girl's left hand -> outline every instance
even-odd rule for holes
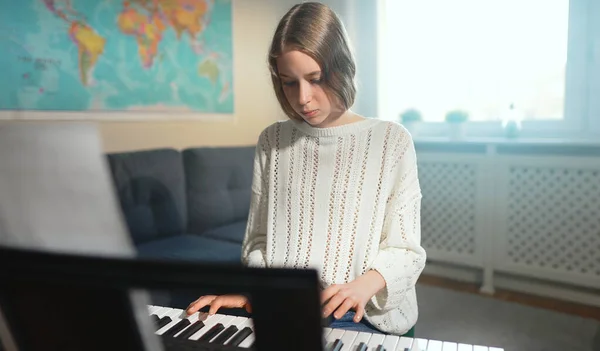
[[[385,287],[385,280],[377,271],[371,270],[363,275],[348,283],[331,285],[322,292],[321,297],[322,303],[327,303],[323,308],[323,316],[328,317],[332,312],[336,320],[340,318],[351,309],[355,310],[354,322],[358,323],[364,315],[364,309],[369,300],[379,291]]]

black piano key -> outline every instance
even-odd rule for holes
[[[183,331],[183,332],[176,336],[176,338],[188,339],[198,331],[204,327],[205,325],[202,321],[198,320],[189,327]]]
[[[382,346],[384,345],[378,345],[378,346],[375,351],[386,351],[386,349]]]
[[[169,329],[163,333],[163,335],[168,336],[173,336],[191,324],[191,322],[187,319],[182,319],[177,323]]]
[[[359,344],[356,350],[357,351],[366,351],[368,350],[367,345],[363,342],[359,343]]]
[[[237,346],[242,342],[250,335],[251,335],[253,331],[250,327],[245,327],[231,338],[227,344],[228,345]]]
[[[215,338],[212,342],[213,343],[217,344],[224,345],[227,340],[238,331],[238,330],[237,326],[233,325],[231,325]]]
[[[171,322],[172,322],[172,319],[170,317],[166,316],[164,317],[162,317],[157,323],[157,330],[160,329]]]
[[[151,317],[155,324],[156,323],[161,319],[157,316],[159,315],[153,314],[152,313]]]
[[[217,323],[209,330],[197,340],[200,341],[209,341],[213,338],[224,329],[224,325],[220,323]]]
[[[343,345],[342,341],[340,339],[336,339],[336,340],[333,344],[331,351],[340,351],[342,349]]]

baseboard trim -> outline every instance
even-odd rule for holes
[[[423,274],[452,279],[461,282],[481,284],[482,280],[483,274],[482,270],[474,268],[459,266],[451,264],[445,263],[440,263],[428,262],[423,271]]]
[[[600,307],[600,291],[557,283],[522,277],[498,272],[494,272],[494,288],[517,292],[542,297],[550,298],[578,304],[582,304],[596,307]],[[428,262],[422,274],[445,278],[456,281],[474,284],[481,286],[483,279],[483,270],[474,268],[444,263],[432,262]],[[488,291],[488,295],[493,295],[493,291]],[[479,292],[486,293],[484,290]]]

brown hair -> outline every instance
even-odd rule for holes
[[[322,72],[321,78],[325,91],[346,110],[354,104],[356,89],[355,77],[356,69],[354,58],[351,51],[346,31],[343,24],[334,11],[325,5],[317,2],[305,2],[293,6],[281,19],[276,29],[271,45],[268,58],[270,72],[276,96],[285,113],[291,118],[302,119],[289,104],[283,90],[276,63],[277,58],[286,50],[294,49],[303,52],[312,58],[320,65]]]

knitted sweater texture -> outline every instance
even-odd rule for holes
[[[249,218],[242,251],[242,262],[248,266],[263,267],[311,268],[318,270],[322,287],[350,282],[369,270],[377,270],[383,277],[387,285],[370,300],[366,307],[365,318],[382,331],[402,335],[416,323],[418,312],[415,284],[425,265],[426,254],[421,245],[420,220],[421,191],[419,186],[416,157],[413,141],[406,129],[397,123],[373,119],[365,120],[335,127],[315,128],[303,122],[288,120],[274,123],[262,132],[257,143]]]

